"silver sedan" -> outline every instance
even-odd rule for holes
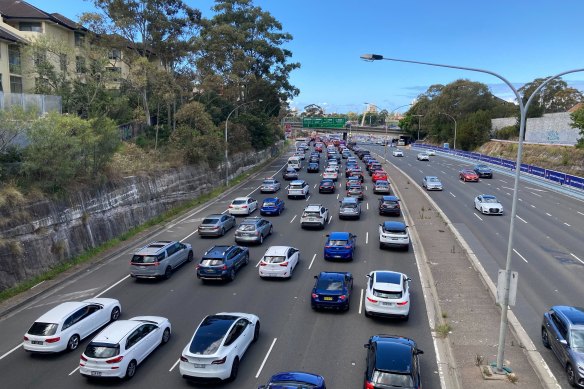
[[[226,214],[213,214],[204,218],[198,229],[198,234],[201,236],[221,236],[225,235],[226,231],[232,228],[236,225],[236,220],[234,216]]]
[[[443,190],[443,186],[439,178],[435,176],[425,176],[423,179],[422,186],[427,190]]]

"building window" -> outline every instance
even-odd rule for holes
[[[85,73],[86,71],[86,62],[84,57],[78,56],[76,58],[76,72],[79,73]]]
[[[20,22],[19,25],[19,30],[22,31],[38,32],[42,32],[42,26],[40,22]]]
[[[114,82],[119,82],[121,79],[121,68],[119,67],[108,67],[107,69],[109,73],[110,77],[110,80]]]
[[[84,45],[85,43],[85,35],[79,32],[75,32],[74,34],[75,40],[75,45],[76,47],[80,47]]]
[[[9,46],[9,69],[10,73],[21,74],[21,63],[20,48],[17,46],[13,45]]]
[[[3,85],[3,78],[1,73],[0,75],[0,92],[4,92]]]
[[[10,89],[11,93],[23,93],[22,77],[16,76],[10,76]]]
[[[111,60],[120,60],[121,58],[121,53],[119,49],[112,49],[109,53],[108,58]]]
[[[59,53],[59,58],[60,68],[61,72],[66,73],[68,69],[68,66],[67,55],[62,53],[60,55]]]

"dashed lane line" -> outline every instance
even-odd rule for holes
[[[298,215],[293,215],[295,216],[291,219],[290,223],[293,223],[297,216]]]
[[[476,217],[480,220],[483,221],[483,220],[480,216],[475,213],[473,213],[475,217]]]
[[[546,212],[546,215],[551,217],[552,215],[551,214]]]
[[[574,254],[572,253],[569,254],[576,259],[583,264],[584,264],[584,261],[582,260]],[[1,356],[0,358],[1,360]]]
[[[308,268],[308,270],[310,270],[313,264],[316,257],[316,254],[314,254]]]
[[[569,227],[571,227],[571,225],[565,222],[563,222],[563,224]]]
[[[169,370],[170,373],[179,363],[180,361],[180,357],[172,366]]]
[[[360,295],[360,300],[358,313],[360,314],[362,313],[363,297],[364,290],[362,289],[361,288]]]
[[[255,378],[257,379],[261,373],[262,370],[277,340],[275,337],[265,357],[256,374]]]
[[[366,232],[366,239],[365,243],[368,244],[368,232]]]
[[[514,252],[522,259],[527,263],[529,262],[515,249],[513,249],[513,253]]]
[[[454,197],[456,197],[456,195],[455,195],[451,192],[449,192],[451,196],[452,195]]]
[[[543,196],[538,194],[537,193],[531,192],[530,192],[531,194],[541,198]]]
[[[516,215],[517,218],[526,224],[528,224],[528,222],[522,218],[520,216]]]

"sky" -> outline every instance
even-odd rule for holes
[[[289,104],[301,111],[309,104],[318,104],[328,113],[363,112],[366,102],[388,111],[405,112],[413,101],[431,85],[445,85],[458,79],[465,79],[486,84],[496,96],[509,101],[515,99],[512,90],[495,76],[475,72],[388,61],[365,62],[359,56],[368,53],[380,54],[385,57],[484,69],[500,74],[517,88],[528,82],[570,70],[584,68],[584,23],[580,22],[584,11],[584,1],[579,0],[351,0],[255,0],[254,4],[273,15],[282,25],[283,31],[292,34],[293,40],[284,46],[293,52],[292,61],[302,65],[291,74],[291,83],[301,91]],[[92,2],[76,0],[27,0],[33,5],[49,13],[58,12],[74,20],[82,13],[94,11]],[[204,17],[212,17],[213,0],[184,0],[189,6],[200,9]],[[584,93],[584,72],[563,76],[568,84]]]

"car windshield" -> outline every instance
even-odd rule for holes
[[[483,198],[482,202],[485,203],[495,204],[499,203],[497,199],[492,197],[483,197]]]
[[[286,257],[284,256],[264,256],[263,258],[263,262],[268,263],[282,263],[286,261]]]
[[[201,266],[219,266],[223,265],[224,262],[222,258],[203,258],[200,263]]]
[[[573,329],[571,332],[571,345],[572,349],[581,351],[584,350],[584,329]]]
[[[412,388],[414,384],[411,376],[403,374],[386,372],[382,371],[375,370],[372,378],[372,382],[376,384],[384,385],[384,387],[393,387],[400,388],[398,387],[408,388]]]
[[[434,177],[431,177],[426,180],[429,182],[437,182],[435,183],[439,182],[438,178]]]
[[[329,243],[330,246],[344,246],[348,244],[348,241],[346,240],[330,240]]]
[[[319,279],[317,282],[316,288],[321,290],[332,291],[340,291],[343,289],[343,285],[342,281],[338,280],[323,279]]]
[[[54,323],[35,322],[28,331],[28,334],[40,336],[50,336],[55,334],[57,329],[58,325]]]
[[[219,220],[220,219],[212,218],[207,218],[202,221],[202,224],[217,224]]]
[[[196,354],[208,355],[213,354],[217,351],[225,335],[233,322],[230,320],[224,320],[219,317],[215,317],[211,316],[206,318],[197,330],[190,345],[189,350],[191,353]]]
[[[120,354],[119,353],[120,349],[118,344],[114,344],[91,342],[87,347],[84,353],[87,356],[91,358],[110,358]]]
[[[256,228],[255,224],[243,224],[242,222],[238,228],[238,230],[243,231],[254,231]]]
[[[373,289],[373,295],[377,297],[391,299],[400,299],[402,296],[402,292],[400,291],[397,292],[387,291],[379,289]]]

